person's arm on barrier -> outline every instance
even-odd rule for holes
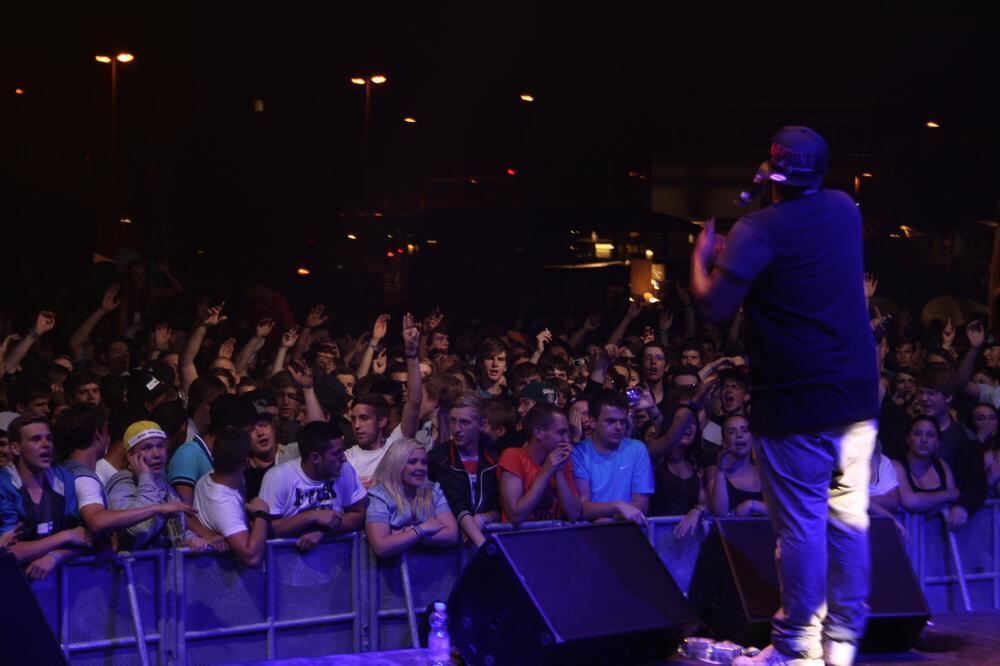
[[[695,534],[700,523],[704,515],[708,510],[708,496],[705,488],[703,484],[699,483],[698,504],[693,507],[684,516],[675,528],[673,533],[676,538],[684,538]]]
[[[485,541],[485,535],[483,534],[481,525],[474,514],[470,513],[466,513],[459,521],[459,526],[471,542],[477,547],[481,546]]]
[[[952,481],[951,485],[946,485],[946,490],[927,492],[914,492],[908,481],[900,484],[899,488],[902,507],[908,512],[917,513],[928,511],[942,505],[956,501],[959,497],[960,493]],[[901,479],[907,478],[906,469],[897,461],[892,462],[896,466],[897,476]],[[947,478],[951,478],[949,470],[945,467]]]
[[[642,526],[646,526],[646,518],[643,510],[635,506],[630,502],[626,502],[621,500],[609,502],[600,502],[592,501],[589,481],[578,477],[574,479],[582,506],[582,519],[593,522],[602,519],[620,519],[634,522]],[[642,496],[645,500],[648,505],[648,497]]]
[[[25,575],[32,580],[43,580],[61,564],[75,559],[84,555],[85,551],[81,549],[56,549],[39,558],[30,562],[25,569]]]
[[[274,518],[272,525],[275,537],[282,538],[302,535],[306,532],[335,529],[340,523],[339,513],[332,510],[325,510],[315,509],[302,512],[286,518]]]
[[[871,496],[869,504],[869,513],[873,515],[887,516],[894,517],[901,507],[899,485],[891,490],[881,495]]]
[[[564,472],[561,471],[556,474],[557,493],[560,501],[560,506],[566,520],[570,522],[577,522],[583,519],[583,507],[582,502],[577,493],[576,487],[573,479],[567,476]]]
[[[375,555],[381,558],[394,556],[421,542],[426,538],[434,536],[436,532],[444,529],[444,525],[439,521],[435,524],[428,525],[426,522],[419,525],[408,525],[398,530],[393,530],[388,523],[372,522],[365,525],[366,536]]]
[[[188,530],[194,535],[202,539],[208,543],[211,549],[217,552],[224,552],[228,551],[229,547],[224,536],[204,525],[199,519],[197,515],[192,515],[187,518],[186,522]]]
[[[127,528],[157,515],[167,515],[182,512],[192,516],[197,513],[195,509],[180,502],[171,501],[167,503],[132,509],[118,510],[105,509],[101,504],[90,504],[80,507],[80,514],[85,526],[95,534],[100,534]]]
[[[364,499],[344,508],[339,526],[329,532],[336,534],[354,532],[363,529],[365,517],[365,508],[366,504]]]
[[[268,505],[258,497],[247,504],[247,509],[255,518],[249,530],[241,531],[226,537],[226,542],[231,552],[245,565],[249,567],[257,567],[263,558],[266,546],[270,517]]]
[[[56,562],[48,563],[53,565],[63,558],[64,553],[69,553],[76,548],[90,548],[92,544],[92,537],[86,528],[82,527],[71,528],[43,538],[31,541],[21,541],[10,546],[9,550],[19,562],[31,562],[51,554]]]

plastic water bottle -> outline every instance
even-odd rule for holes
[[[448,619],[445,602],[435,602],[429,618],[430,630],[428,641],[429,662],[434,666],[445,666],[451,664],[451,645],[447,625]]]

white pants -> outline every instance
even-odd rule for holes
[[[777,537],[776,564],[781,586],[782,607],[773,618],[772,644],[780,652],[789,656],[814,659],[822,657],[822,637],[839,641],[858,641],[863,636],[867,613],[869,574],[868,514],[870,463],[877,433],[877,422],[872,420],[852,424],[832,431],[761,436],[757,438],[755,449],[772,525]]]

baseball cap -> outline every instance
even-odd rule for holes
[[[274,392],[268,389],[260,388],[245,393],[243,397],[252,403],[258,416],[258,422],[262,418],[275,417],[278,412],[278,408]]]
[[[147,420],[142,420],[134,423],[126,429],[123,440],[127,452],[142,442],[155,438],[166,439],[166,435],[157,423]]]
[[[827,169],[828,159],[828,149],[826,141],[811,128],[800,126],[783,126],[775,133],[771,141],[768,164],[768,178],[773,181],[797,187],[805,187],[818,185]]]
[[[554,404],[557,402],[556,389],[550,385],[536,381],[531,382],[524,386],[519,395],[519,399],[529,399],[536,403],[543,403]]]
[[[128,388],[128,396],[131,402],[137,404],[141,404],[142,402],[154,400],[165,393],[169,389],[168,385],[155,376],[153,372],[147,368],[142,368],[137,370],[133,370],[129,377]]]

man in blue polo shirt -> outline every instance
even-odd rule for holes
[[[644,525],[650,496],[654,491],[652,469],[647,449],[641,441],[625,437],[628,427],[628,402],[623,395],[610,389],[602,389],[589,402],[590,413],[594,421],[593,437],[580,443],[573,449],[572,460],[574,478],[583,506],[583,518],[592,521],[603,519],[625,519]]]
[[[191,506],[193,500],[195,485],[202,476],[213,471],[212,447],[216,436],[227,427],[234,427],[241,430],[248,430],[256,418],[256,410],[250,401],[241,396],[223,394],[211,403],[209,432],[195,435],[194,439],[180,446],[170,460],[167,474],[169,482],[184,502]]]

